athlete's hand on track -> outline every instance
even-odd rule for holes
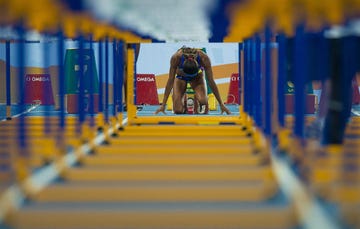
[[[156,114],[157,114],[161,112],[165,114],[166,114],[165,109],[165,105],[161,104],[163,105],[159,105],[161,106],[153,113]]]
[[[223,104],[220,105],[221,113],[222,115],[224,112],[229,115],[230,114],[231,114],[230,110]]]

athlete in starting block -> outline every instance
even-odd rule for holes
[[[172,101],[173,99],[173,112],[176,114],[184,114],[186,110],[184,103],[184,97],[186,92],[187,84],[188,82],[190,84],[195,93],[195,97],[199,104],[196,113],[200,114],[204,114],[208,113],[208,100],[206,90],[206,85],[204,77],[204,71],[205,71],[209,86],[213,92],[220,106],[221,113],[231,114],[228,108],[223,103],[216,84],[213,77],[212,69],[210,59],[206,53],[199,49],[182,46],[171,58],[170,64],[169,77],[166,86],[162,104],[154,114],[161,112],[165,113],[165,107],[171,91],[173,89]]]

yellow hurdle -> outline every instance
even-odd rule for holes
[[[249,138],[241,137],[243,138],[233,137],[229,137],[207,136],[197,136],[196,138],[191,136],[177,136],[179,137],[166,136],[159,138],[152,136],[133,137],[129,136],[125,136],[117,138],[111,138],[110,140],[111,144],[122,146],[131,145],[136,145],[140,146],[142,145],[146,145],[150,147],[156,145],[161,145],[165,146],[183,144],[188,145],[186,146],[191,147],[195,145],[199,145],[199,141],[203,147],[208,147],[214,145],[224,145],[239,144],[237,145],[246,144],[251,144],[253,140]]]
[[[233,154],[214,154],[216,153],[208,154],[200,153],[186,154],[176,153],[166,154],[156,153],[149,155],[149,153],[126,153],[120,153],[111,155],[101,154],[101,152],[97,151],[97,155],[83,158],[82,164],[87,166],[110,167],[134,165],[155,166],[178,166],[226,166],[224,165],[233,166],[261,166],[270,162],[266,157],[262,155],[240,154],[241,153]]]
[[[223,126],[215,125],[143,125],[139,126],[133,125],[135,126],[125,126],[123,132],[120,132],[124,135],[140,134],[147,135],[157,135],[162,134],[167,135],[172,134],[176,135],[177,134],[181,135],[185,134],[194,135],[198,133],[198,135],[204,134],[217,136],[219,135],[224,136],[226,135],[241,136],[248,133],[243,129],[245,125],[221,125]]]
[[[64,179],[73,182],[77,181],[78,182],[104,182],[143,181],[172,181],[176,182],[183,181],[196,181],[200,182],[211,181],[261,181],[274,180],[274,175],[271,167],[267,166],[251,167],[253,166],[239,168],[226,166],[224,167],[209,168],[205,167],[200,168],[188,167],[186,169],[172,168],[159,168],[140,166],[136,166],[117,168],[99,168],[86,166],[82,168],[71,168],[64,173]]]
[[[278,185],[274,182],[255,181],[250,183],[232,182],[225,183],[220,186],[216,184],[212,184],[186,183],[182,185],[176,185],[167,182],[161,183],[146,183],[148,182],[133,184],[103,184],[99,186],[98,184],[89,184],[85,185],[77,184],[56,184],[51,186],[44,190],[34,197],[34,200],[38,202],[50,202],[54,203],[69,202],[75,203],[90,202],[114,202],[119,201],[150,202],[158,201],[161,202],[169,201],[204,202],[211,201],[215,202],[226,201],[250,201],[254,202],[265,201],[274,196],[278,190]]]
[[[180,154],[178,153],[187,154],[233,154],[250,154],[250,155],[255,153],[255,148],[251,145],[246,145],[232,144],[224,146],[216,145],[216,144],[209,147],[205,147],[202,145],[193,145],[190,147],[183,143],[179,143],[170,147],[165,147],[161,145],[152,145],[150,148],[149,145],[118,145],[118,147],[114,147],[114,145],[106,145],[96,148],[95,152],[99,154],[111,155],[126,154],[145,154],[149,155],[158,154]]]
[[[115,225],[119,228],[158,228],[167,229],[175,225],[181,225],[181,228],[230,228],[235,225],[239,228],[294,228],[297,224],[296,213],[294,207],[288,203],[286,204],[281,204],[270,207],[259,205],[255,207],[243,207],[239,204],[233,203],[229,209],[223,208],[218,203],[210,204],[197,204],[197,208],[193,209],[191,204],[186,204],[179,208],[164,208],[161,204],[146,208],[144,205],[129,205],[120,203],[114,204],[114,209],[109,210],[108,206],[100,205],[96,208],[89,209],[89,205],[84,205],[74,204],[62,207],[57,210],[51,211],[40,206],[32,210],[29,208],[23,208],[18,212],[13,214],[10,223],[13,227],[31,229],[48,228],[49,225],[56,225],[60,228],[71,228],[75,225],[76,228],[111,228]]]

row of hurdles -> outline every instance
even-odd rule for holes
[[[83,128],[79,128],[76,117],[66,117],[67,127],[61,131],[57,128],[59,119],[52,117],[29,117],[23,118],[26,123],[26,151],[22,151],[17,140],[19,120],[15,119],[1,123],[2,129],[1,154],[2,160],[1,180],[4,200],[6,190],[13,185],[14,178],[25,198],[18,209],[12,208],[7,214],[3,225],[12,228],[55,228],[95,228],[99,227],[140,228],[211,228],[215,226],[257,228],[296,228],[302,220],[297,211],[295,200],[288,198],[285,194],[274,171],[272,160],[274,153],[261,132],[245,120],[235,125],[123,125],[120,117],[112,119],[112,125],[106,125],[100,120],[87,120]],[[359,118],[353,117],[349,123],[344,146],[319,148],[311,144],[314,139],[306,139],[306,148],[302,148],[292,133],[293,116],[287,116],[287,128],[279,139],[279,148],[275,154],[286,156],[296,169],[296,173],[310,194],[336,208],[340,215],[334,215],[338,221],[350,228],[360,226],[356,214],[359,205],[357,161],[359,144]],[[38,187],[35,174],[49,170],[52,165],[56,167],[57,174],[42,187]],[[69,147],[75,150],[70,153],[76,155],[72,165],[64,159],[69,155]],[[315,119],[312,115],[307,118],[307,126]],[[99,127],[104,131],[98,132]]]

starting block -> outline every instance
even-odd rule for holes
[[[150,105],[159,105],[158,95],[157,90],[155,75],[153,74],[137,74],[136,77],[136,105],[141,105],[145,104]]]
[[[187,112],[187,114],[197,114],[198,104],[198,102],[195,97],[195,93],[193,89],[191,87],[189,83],[188,82],[186,92],[184,98],[184,102]],[[208,106],[206,112],[207,114],[209,110],[216,110],[217,108],[216,98],[215,97],[213,93],[209,93],[211,94],[208,94]],[[168,110],[172,110],[173,106],[172,96],[169,96],[167,103],[166,109]]]
[[[239,80],[240,82],[240,78],[238,73],[233,73],[230,78],[230,81],[228,93],[226,104],[240,104],[240,90],[241,86]]]

